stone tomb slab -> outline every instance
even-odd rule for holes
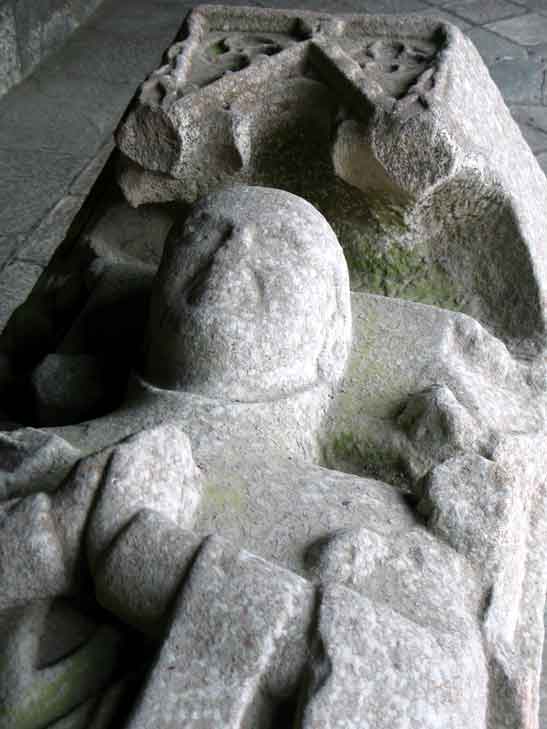
[[[161,65],[143,82],[116,132],[116,148],[57,248],[49,234],[43,272],[22,305],[5,312],[7,324],[0,338],[1,484],[0,522],[0,729],[82,728],[187,726],[242,729],[374,729],[418,723],[422,728],[537,729],[546,568],[546,288],[547,182],[472,43],[455,27],[426,17],[345,15],[202,5],[191,12]],[[100,396],[84,397],[90,371]]]

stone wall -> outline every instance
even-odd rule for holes
[[[48,55],[62,44],[70,33],[74,31],[99,5],[102,0],[0,0],[0,97],[25,77]]]

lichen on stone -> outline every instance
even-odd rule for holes
[[[107,626],[102,626],[84,646],[58,664],[55,668],[38,671],[34,682],[29,686],[25,696],[16,705],[0,707],[0,726],[4,729],[40,729],[67,714],[108,684],[118,663],[121,640],[117,632]]]
[[[418,240],[420,232],[413,229],[409,208],[388,195],[377,193],[367,196],[367,216],[363,218],[332,222],[344,251],[350,275],[352,290],[405,299],[458,311],[462,309],[464,296],[442,263]]]
[[[406,477],[399,453],[395,452],[388,442],[383,447],[364,435],[360,436],[352,431],[341,431],[334,435],[330,449],[332,456],[327,455],[327,460],[336,462],[336,467],[340,468],[344,464],[350,464],[357,467],[361,475],[365,475],[375,479],[385,480],[393,485],[406,489]],[[335,463],[329,463],[331,467]]]

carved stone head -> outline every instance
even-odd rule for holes
[[[196,392],[207,396],[249,401],[280,397],[321,382],[333,385],[343,372],[351,338],[351,321],[348,274],[344,254],[332,229],[322,215],[306,201],[284,191],[258,187],[234,186],[208,195],[195,205],[187,219],[171,229],[153,291],[144,362],[144,375],[158,387]]]

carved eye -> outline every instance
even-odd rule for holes
[[[275,55],[283,50],[281,46],[273,43],[260,47],[259,52],[266,55],[271,56]]]
[[[230,51],[230,47],[227,42],[227,38],[223,38],[213,43],[206,48],[205,54],[210,60],[214,60],[215,58],[224,54]]]
[[[231,55],[227,64],[227,71],[237,71],[241,70],[246,67],[250,64],[250,60],[247,54],[243,53]]]
[[[245,47],[253,46],[274,45],[278,45],[273,39],[263,36],[246,36],[242,40]]]

